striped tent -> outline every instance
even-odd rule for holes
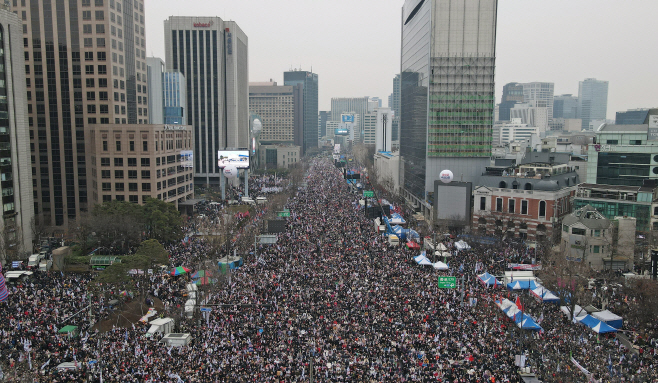
[[[6,287],[4,276],[2,273],[2,267],[0,264],[0,302],[7,300],[9,294]]]

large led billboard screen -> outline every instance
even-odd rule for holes
[[[223,168],[229,165],[233,165],[239,169],[249,169],[249,150],[238,150],[236,151],[218,151],[218,164],[219,168]]]

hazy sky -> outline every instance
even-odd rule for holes
[[[266,81],[271,78],[282,84],[283,72],[292,68],[311,69],[319,75],[319,110],[329,110],[331,97],[376,96],[382,98],[385,106],[392,89],[392,79],[400,68],[400,16],[403,0],[176,0],[146,0],[147,54],[164,58],[164,20],[171,16],[218,16],[225,20],[235,20],[249,38],[249,81]],[[591,77],[609,81],[608,118],[614,118],[615,112],[637,107],[658,107],[657,38],[655,17],[658,13],[658,0],[499,0],[496,73],[496,102],[500,102],[503,85],[509,82],[547,81],[555,83],[555,94],[578,93],[578,81]]]

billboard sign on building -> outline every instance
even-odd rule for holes
[[[249,150],[239,150],[237,151],[218,151],[218,164],[219,168],[223,168],[229,165],[233,165],[239,169],[249,169]]]
[[[649,118],[648,135],[648,140],[658,140],[658,115],[649,115],[648,118]]]
[[[340,152],[340,144],[336,144],[335,143],[334,148],[333,152],[336,154],[339,154]]]
[[[354,123],[354,115],[350,114],[343,114],[341,117],[343,123]]]
[[[180,152],[181,158],[180,162],[181,164],[180,166],[184,168],[192,168],[193,166],[193,151],[191,150],[184,150]]]
[[[346,136],[349,134],[349,130],[344,128],[338,128],[334,130],[334,135],[337,136]]]

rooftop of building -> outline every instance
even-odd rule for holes
[[[567,226],[571,226],[575,224],[580,223],[590,229],[606,229],[610,226],[611,222],[607,219],[599,212],[595,208],[588,204],[563,218],[563,224]]]
[[[602,133],[615,132],[627,132],[642,133],[646,134],[648,131],[648,124],[635,124],[625,125],[609,124],[605,123],[596,129],[596,132]]]

